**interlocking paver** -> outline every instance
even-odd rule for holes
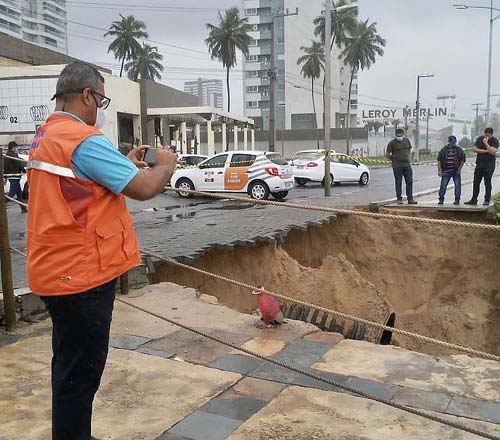
[[[224,394],[213,399],[206,404],[199,408],[200,411],[204,411],[211,414],[219,415],[233,419],[243,421],[247,419],[257,412],[267,404],[267,401],[245,396],[233,396],[235,395],[226,396]]]
[[[218,415],[212,414],[198,410],[193,413],[181,421],[168,431],[169,433],[183,436],[192,440],[222,440],[237,428],[242,423],[241,421]]]
[[[262,365],[263,361],[259,359],[252,357],[244,355],[238,354],[228,354],[221,357],[208,365],[210,367],[220,369],[225,371],[229,371],[239,373],[245,375],[249,373]]]
[[[459,396],[453,396],[453,397],[446,411],[448,413],[454,415],[500,424],[500,402],[485,401]]]
[[[428,391],[405,387],[399,387],[392,399],[393,402],[416,408],[425,409],[431,411],[445,413],[450,403],[452,396],[443,393]]]
[[[141,346],[151,341],[151,339],[143,337],[131,335],[125,335],[111,339],[109,345],[114,348],[120,349],[135,350]]]

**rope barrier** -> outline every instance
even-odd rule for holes
[[[300,305],[314,308],[318,310],[341,318],[346,319],[376,328],[405,336],[453,350],[459,351],[482,358],[500,362],[500,356],[498,356],[457,344],[453,344],[411,332],[395,328],[337,311],[325,308],[321,306],[305,302],[274,292],[265,290],[266,293],[276,298],[294,303]],[[143,254],[151,256],[165,262],[193,271],[251,290],[256,290],[258,286],[255,286],[212,273],[178,262],[173,259],[164,257],[160,255],[146,251],[141,251]],[[424,219],[419,220],[427,220],[432,223],[437,222],[447,222],[444,224],[461,224],[465,222],[455,222],[444,220]],[[28,205],[7,196],[5,197],[22,206],[28,207]],[[339,210],[335,210],[350,213],[359,214],[359,211]],[[268,202],[282,207],[284,203],[278,202]],[[469,224],[475,226],[494,226],[492,225],[483,225]],[[247,198],[236,198],[242,200],[249,202]],[[406,216],[390,216],[403,218]],[[418,218],[408,217],[413,220]],[[200,193],[204,195],[209,193]],[[366,214],[374,214],[372,213],[363,213]]]
[[[11,197],[7,195],[4,195],[5,198],[18,204],[26,208],[28,207],[28,204],[25,203]]]
[[[449,343],[415,333],[391,327],[386,325],[371,321],[349,314],[330,309],[314,304],[309,303],[281,294],[246,283],[242,282],[179,262],[173,259],[152,252],[141,250],[143,254],[173,265],[207,276],[250,290],[261,290],[269,295],[281,300],[316,309],[323,312],[345,319],[363,324],[378,329],[383,330],[429,343],[453,350],[462,352],[482,358],[500,362],[500,356],[492,354],[461,345]]]
[[[436,219],[421,217],[416,217],[393,214],[376,213],[337,208],[298,204],[288,202],[265,200],[257,200],[225,193],[224,195],[192,190],[174,188],[170,187],[165,187],[165,191],[172,191],[178,193],[187,193],[195,195],[199,195],[217,199],[238,201],[247,203],[250,202],[255,204],[275,206],[323,212],[340,215],[349,215],[373,218],[406,221],[417,223],[451,226],[469,227],[475,229],[482,229],[500,232],[500,225],[475,223],[441,219]]]
[[[500,440],[500,437],[467,426],[444,418],[433,415],[422,410],[415,409],[386,399],[380,398],[315,373],[292,365],[285,362],[268,357],[247,349],[224,339],[210,334],[206,332],[192,328],[186,325],[144,308],[133,304],[120,298],[115,298],[120,302],[129,306],[137,310],[203,337],[204,337],[265,361],[322,382],[359,396],[403,411],[459,430],[492,440]]]

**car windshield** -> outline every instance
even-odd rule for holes
[[[324,155],[320,154],[309,154],[305,155],[302,155],[295,158],[295,160],[302,160],[306,161],[317,160],[319,159]]]

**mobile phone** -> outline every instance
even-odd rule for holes
[[[147,163],[149,167],[150,167],[154,166],[156,162],[158,148],[148,148],[145,153],[144,156],[143,161]]]

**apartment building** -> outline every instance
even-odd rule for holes
[[[209,106],[215,108],[223,109],[224,105],[222,80],[217,79],[205,79],[199,78],[194,81],[188,81],[184,83],[184,92],[199,97],[199,105],[204,106]]]
[[[67,45],[66,0],[0,0],[0,34],[3,34],[20,39],[33,44],[63,53],[67,53]]]
[[[248,56],[243,65],[243,90],[245,115],[254,119],[257,127],[263,130],[269,130],[270,98],[271,47],[274,43],[276,81],[275,86],[276,128],[289,130],[323,128],[322,78],[318,80],[312,89],[311,80],[302,78],[301,66],[297,65],[298,58],[304,54],[300,47],[310,46],[313,40],[320,40],[314,36],[313,20],[322,14],[324,0],[310,0],[306,2],[302,0],[242,0],[242,15],[246,17],[252,28],[250,34],[252,41]],[[351,70],[339,60],[340,50],[335,47],[332,53],[332,73],[331,77],[332,97],[332,127],[342,128],[345,124]],[[351,126],[355,126],[358,102],[357,95],[357,78],[354,78],[351,100]],[[312,101],[312,93],[314,93],[316,104],[316,124]],[[294,13],[298,7],[298,15],[291,15],[287,17],[280,17],[287,12]],[[274,41],[271,40],[273,20],[274,22]],[[357,3],[357,0],[351,0],[350,3]]]

